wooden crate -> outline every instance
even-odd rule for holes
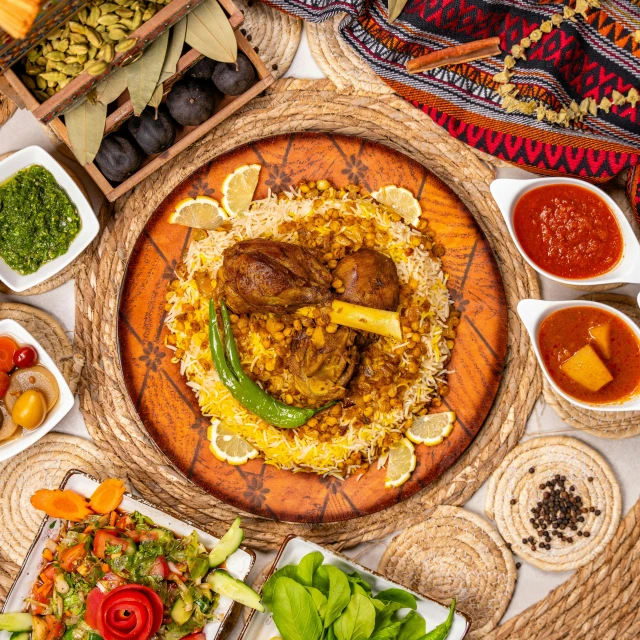
[[[274,82],[274,77],[253,49],[251,45],[237,29],[235,34],[239,49],[249,58],[255,68],[258,78],[257,82],[244,93],[238,96],[225,96],[210,119],[195,127],[178,125],[176,140],[170,148],[161,153],[144,158],[138,171],[123,182],[115,186],[105,178],[95,163],[88,164],[84,168],[97,184],[109,201],[113,201],[131,189],[152,173],[204,135],[263,91]],[[113,131],[124,125],[133,114],[133,108],[125,92],[122,99],[126,99],[107,119],[105,133]],[[165,91],[203,56],[192,48],[181,57],[175,74],[165,82]],[[59,117],[50,122],[51,127],[65,144],[70,147],[69,139],[65,125]]]
[[[158,38],[164,31],[175,24],[194,8],[203,2],[203,0],[173,0],[129,36],[137,38],[137,44],[127,52],[117,54],[102,74],[93,76],[85,72],[75,78],[63,89],[41,104],[23,83],[17,73],[10,69],[5,72],[5,76],[23,102],[33,113],[36,118],[44,123],[50,123],[119,67],[125,64],[140,52],[151,42]],[[229,16],[230,23],[235,30],[242,22],[243,15],[231,0],[218,0]]]

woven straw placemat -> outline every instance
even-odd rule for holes
[[[612,412],[593,411],[573,405],[554,390],[545,378],[543,384],[543,397],[547,404],[567,423],[576,428],[602,438],[617,439],[628,438],[640,434],[640,411]],[[625,295],[603,294],[582,295],[581,299],[598,302],[609,305],[626,314],[636,323],[640,325],[640,311],[636,299]]]
[[[263,549],[276,549],[287,534],[294,533],[319,542],[346,547],[382,537],[424,518],[436,505],[444,503],[460,505],[467,501],[524,433],[525,422],[541,389],[540,374],[527,337],[514,311],[519,299],[539,296],[537,280],[509,239],[509,234],[488,190],[495,172],[467,147],[451,138],[425,115],[394,95],[338,92],[330,81],[279,80],[265,95],[259,97],[118,201],[114,217],[109,220],[98,247],[87,255],[87,267],[76,280],[76,342],[88,358],[82,385],[81,406],[91,435],[146,499],[181,514],[220,535],[238,512],[208,495],[181,476],[151,442],[128,397],[119,364],[117,337],[117,300],[127,260],[140,231],[159,204],[189,173],[221,153],[261,137],[292,131],[324,130],[365,137],[381,142],[419,161],[450,185],[478,220],[496,253],[503,277],[509,313],[508,357],[502,383],[484,427],[460,460],[425,490],[406,501],[380,513],[347,522],[324,525],[292,525],[243,515],[248,545]]]
[[[390,579],[418,592],[446,603],[454,593],[457,598],[457,606],[471,618],[471,631],[468,637],[472,640],[482,638],[497,625],[509,605],[515,586],[517,576],[514,560],[505,543],[492,526],[481,517],[464,509],[448,506],[439,506],[428,519],[410,527],[393,539],[380,560],[378,571]]]
[[[46,312],[26,304],[3,302],[0,305],[0,319],[12,319],[20,324],[35,337],[43,348],[54,361],[74,394],[77,389],[84,363],[84,357],[79,351],[75,349],[59,322]]]
[[[245,18],[240,30],[247,38],[257,53],[276,79],[282,77],[291,64],[299,45],[302,31],[302,20],[266,5],[258,0],[235,0],[235,3],[244,14]]]
[[[344,90],[349,89],[374,93],[389,94],[393,93],[392,89],[381,80],[355,51],[345,43],[338,31],[339,26],[346,14],[339,14],[321,23],[307,23],[306,28],[310,49],[313,57],[317,64],[338,89]]]
[[[574,438],[556,436],[535,438],[520,444],[507,456],[493,474],[489,482],[485,503],[485,513],[495,520],[498,530],[515,554],[542,570],[563,571],[579,568],[601,554],[614,535],[620,520],[622,506],[620,488],[616,479],[604,458],[592,448]],[[571,544],[552,536],[550,550],[541,548],[540,529],[533,527],[531,510],[542,500],[542,495],[548,488],[540,489],[540,485],[552,481],[557,474],[566,478],[567,494],[580,495],[587,512],[581,515],[583,522],[578,522],[576,531],[566,528],[561,531],[572,539]],[[532,538],[536,544],[534,549],[523,541]],[[591,506],[600,513],[590,512]],[[589,531],[589,538],[581,534]]]
[[[0,464],[0,516],[2,523],[0,530],[0,548],[16,566],[21,564],[39,528],[43,518],[43,513],[33,508],[30,503],[30,496],[39,489],[52,489],[57,488],[67,472],[72,469],[82,470],[102,480],[108,477],[115,477],[115,470],[112,464],[92,442],[79,437],[57,433],[49,433],[36,443],[16,456]]]

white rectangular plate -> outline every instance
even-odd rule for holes
[[[330,564],[348,573],[356,571],[370,584],[374,593],[391,588],[399,588],[410,592],[415,596],[417,603],[417,612],[423,616],[427,624],[427,632],[446,620],[448,613],[448,607],[408,589],[403,586],[386,579],[380,575],[365,568],[343,555],[334,553],[323,547],[298,537],[292,537],[287,539],[280,550],[269,576],[278,569],[286,565],[298,564],[302,558],[310,552],[318,551],[324,555],[324,564]],[[279,635],[278,631],[272,616],[269,612],[261,613],[254,611],[247,621],[239,640],[270,640]],[[469,621],[457,611],[447,640],[462,640],[467,633],[469,626]]]
[[[61,524],[59,519],[46,517],[14,583],[8,595],[2,612],[17,612],[25,609],[24,599],[28,596],[42,564],[42,554],[47,539],[56,536]],[[153,520],[155,524],[166,528],[180,536],[187,536],[195,529],[202,544],[209,550],[217,543],[218,539],[200,530],[188,523],[174,518],[155,508],[145,501],[134,497],[126,493],[119,508],[125,512],[137,511]],[[88,499],[100,483],[81,471],[71,471],[65,478],[60,487],[70,489]],[[227,559],[226,568],[233,577],[245,581],[255,561],[255,554],[239,549]],[[231,613],[234,603],[231,599],[221,595],[219,604],[215,611],[217,618],[206,625],[204,630],[208,640],[215,640],[219,638],[223,627]],[[0,631],[0,640],[9,640],[10,634],[5,631]]]
[[[0,461],[5,460],[19,453],[36,442],[58,424],[74,405],[74,397],[65,379],[53,360],[31,334],[17,322],[11,319],[0,320],[0,336],[6,335],[14,338],[19,346],[30,345],[35,348],[38,356],[38,362],[54,375],[59,387],[59,397],[55,406],[47,415],[42,425],[34,430],[24,431],[22,436],[16,439],[0,443]]]
[[[31,146],[14,153],[0,162],[0,185],[8,180],[21,170],[33,165],[41,165],[51,173],[60,187],[64,189],[69,197],[76,206],[81,220],[81,228],[78,234],[71,243],[67,252],[51,261],[44,263],[35,273],[23,275],[13,270],[0,257],[0,280],[14,291],[19,292],[38,285],[50,278],[72,262],[85,249],[98,233],[100,226],[91,206],[87,199],[65,169],[45,150],[37,146]]]

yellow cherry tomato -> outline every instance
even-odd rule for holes
[[[46,418],[47,410],[47,404],[46,399],[43,393],[35,389],[30,389],[23,392],[17,399],[14,404],[12,411],[12,419],[14,423],[21,426],[26,429],[31,430],[40,426]]]

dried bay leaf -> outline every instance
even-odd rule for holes
[[[134,109],[134,115],[139,116],[148,104],[156,88],[163,67],[169,40],[169,31],[166,31],[153,42],[152,42],[137,61],[125,67],[128,88]]]
[[[232,29],[226,15],[216,0],[204,0],[204,2],[195,8],[187,17],[186,43],[202,54],[214,60],[229,63],[237,61],[237,43]]]
[[[107,106],[99,101],[93,104],[85,100],[81,105],[65,114],[64,118],[72,150],[77,159],[82,166],[89,164],[93,161],[101,145],[107,116]]]
[[[123,68],[119,68],[104,81],[96,87],[96,100],[106,105],[108,105],[119,97],[127,88],[127,78],[125,70]]]
[[[388,7],[389,23],[393,23],[399,16],[403,10],[408,0],[388,0]]]
[[[181,55],[185,40],[187,25],[186,16],[176,24],[171,30],[169,42],[162,70],[160,74],[159,81],[148,104],[153,107],[157,108],[161,103],[163,95],[163,82],[175,74],[178,62]]]

